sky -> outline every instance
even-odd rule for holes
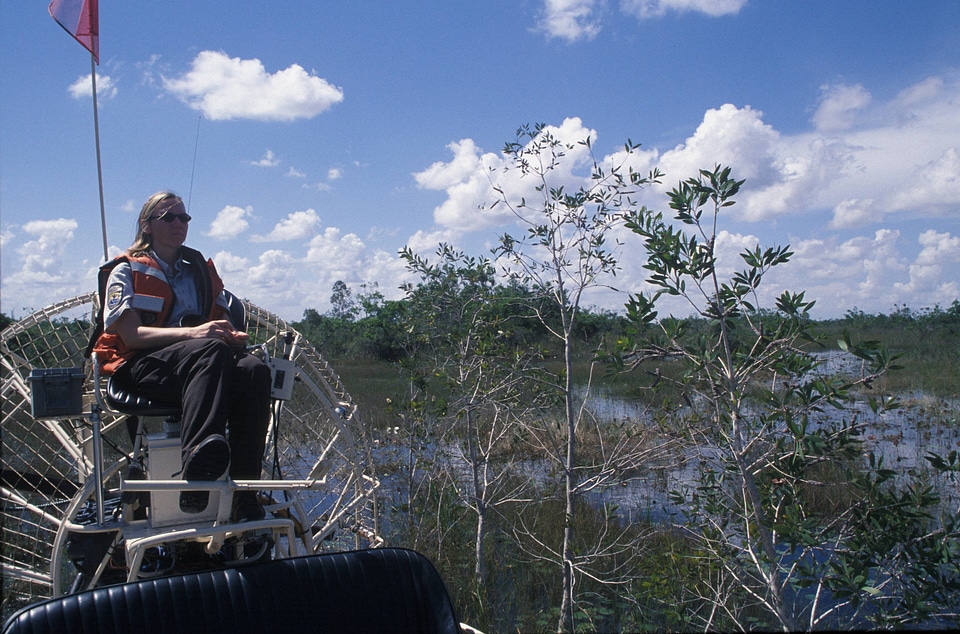
[[[960,2],[953,0],[445,0],[374,2],[175,0],[148,2],[99,1],[98,114],[105,215],[110,258],[131,245],[140,205],[157,190],[172,190],[183,197],[193,218],[187,243],[214,259],[228,289],[291,322],[301,319],[306,308],[328,311],[333,282],[344,281],[356,295],[376,291],[393,300],[410,277],[397,251],[406,246],[429,258],[443,242],[474,256],[490,256],[499,235],[525,232],[515,215],[490,211],[496,184],[519,196],[532,191],[532,183],[511,178],[502,150],[522,125],[545,123],[557,138],[575,145],[551,181],[571,189],[587,182],[589,159],[579,141],[590,138],[595,159],[607,165],[620,161],[627,141],[642,144],[628,164],[643,173],[659,167],[664,181],[637,196],[649,208],[668,212],[666,193],[680,181],[721,163],[745,182],[736,203],[720,216],[716,249],[725,275],[742,267],[737,254],[748,248],[789,245],[795,256],[765,279],[761,300],[767,307],[782,290],[805,291],[817,318],[949,305],[960,296]],[[14,318],[95,288],[96,270],[103,258],[90,54],[47,15],[48,0],[0,0],[0,311]],[[625,230],[612,235],[621,271],[584,300],[594,309],[621,310],[629,293],[647,290],[642,241]],[[664,303],[660,314],[688,315],[688,305]]]

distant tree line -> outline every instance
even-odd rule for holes
[[[291,324],[328,358],[396,362],[408,357],[410,341],[403,319],[409,309],[411,299],[386,300],[376,285],[362,287],[356,296],[342,280],[332,286],[331,309],[324,313],[312,308],[305,309],[301,320]],[[824,320],[820,323],[859,329],[873,327],[943,327],[960,329],[960,299],[955,299],[947,308],[940,305],[915,309],[905,305],[895,305],[890,313],[868,313],[856,307],[847,310],[842,318]],[[503,299],[511,298],[515,301],[498,303],[504,318],[512,318],[519,326],[510,332],[514,342],[519,345],[550,348],[556,344],[543,323],[535,319],[515,319],[530,315],[519,308],[535,300],[536,294],[514,282],[506,285],[496,284],[497,292]],[[574,332],[581,343],[596,343],[603,339],[611,341],[623,333],[629,322],[624,315],[613,311],[594,307],[582,309]],[[0,331],[16,321],[0,312]],[[693,317],[687,321],[699,323],[701,330],[709,326],[703,318]],[[551,304],[542,307],[549,319],[551,311],[556,314],[556,307]]]
[[[332,288],[331,309],[323,313],[314,308],[306,308],[301,320],[292,324],[330,360],[368,360],[394,363],[410,358],[413,342],[407,323],[412,300],[408,297],[387,301],[377,287],[362,286],[356,297],[343,281],[337,281]],[[557,344],[543,321],[531,318],[532,311],[525,307],[537,302],[548,321],[559,322],[556,306],[537,299],[536,293],[514,282],[495,285],[495,293],[503,300],[495,304],[503,319],[513,324],[509,334],[511,343],[522,347],[543,349],[548,355],[560,354]],[[869,313],[855,307],[846,311],[843,317],[817,321],[820,325],[859,330],[870,328],[946,328],[953,332],[960,332],[960,300],[955,299],[948,307],[938,305],[916,309],[905,305],[895,305],[890,313]],[[613,342],[625,332],[629,321],[623,313],[593,307],[582,309],[575,326],[575,337],[585,348],[595,350],[601,341]],[[698,316],[684,319],[691,335],[710,332],[710,322]],[[0,326],[5,327],[11,320],[0,313]],[[777,317],[771,312],[769,319]]]
[[[329,359],[371,360],[387,362],[399,362],[409,358],[416,343],[408,322],[415,299],[409,296],[396,300],[386,300],[377,287],[363,287],[355,296],[345,282],[337,281],[332,287],[330,311],[322,313],[313,308],[305,309],[302,320],[291,324]],[[505,343],[517,348],[542,349],[547,356],[559,354],[560,350],[546,325],[561,322],[557,305],[545,301],[533,291],[515,282],[505,284],[493,283],[494,306],[503,322],[511,325],[508,331],[504,331]],[[627,325],[626,317],[609,310],[594,308],[583,310],[576,323],[575,335],[580,343],[591,343],[618,337]],[[532,318],[536,314],[544,320]]]
[[[894,309],[888,314],[877,314],[867,313],[855,307],[845,313],[843,320],[853,327],[892,327],[901,326],[908,327],[912,326],[929,327],[960,327],[960,299],[954,299],[951,305],[945,308],[937,304],[932,308],[911,309],[908,305],[894,305]]]

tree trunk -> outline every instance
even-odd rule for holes
[[[477,517],[477,524],[475,540],[475,577],[478,593],[484,585],[486,575],[484,559],[485,519],[486,513],[485,494],[482,483],[478,458],[477,441],[476,433],[472,410],[468,409],[466,415],[468,433],[467,438],[473,483],[473,496],[476,507]]]
[[[558,630],[560,634],[574,631],[573,618],[574,601],[573,540],[574,534],[573,523],[576,498],[575,494],[576,480],[575,466],[576,446],[576,413],[573,402],[572,353],[572,345],[569,331],[565,331],[564,349],[565,371],[565,408],[568,438],[565,462],[565,515],[561,558],[562,562],[563,592]]]

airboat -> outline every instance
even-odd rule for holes
[[[262,480],[208,483],[202,488],[213,489],[207,510],[199,515],[181,514],[176,503],[179,491],[191,488],[191,483],[170,478],[170,460],[179,461],[179,435],[171,432],[169,413],[109,400],[107,382],[83,355],[98,309],[96,293],[87,293],[37,311],[4,328],[0,342],[2,373],[2,563],[3,620],[28,604],[116,584],[204,570],[244,567],[253,563],[321,553],[375,549],[381,546],[376,494],[379,484],[359,409],[328,362],[298,331],[272,313],[243,300],[242,307],[252,347],[272,366],[275,387]],[[234,491],[256,490],[268,514],[263,520],[239,524],[231,523],[228,503]]]

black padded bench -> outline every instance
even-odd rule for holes
[[[425,558],[412,550],[385,548],[282,559],[256,565],[160,578],[99,588],[40,602],[18,611],[5,624],[1,634],[174,634],[195,632],[207,634],[243,634],[336,632],[351,633],[375,632],[460,633],[460,628],[451,599],[435,567]]]

